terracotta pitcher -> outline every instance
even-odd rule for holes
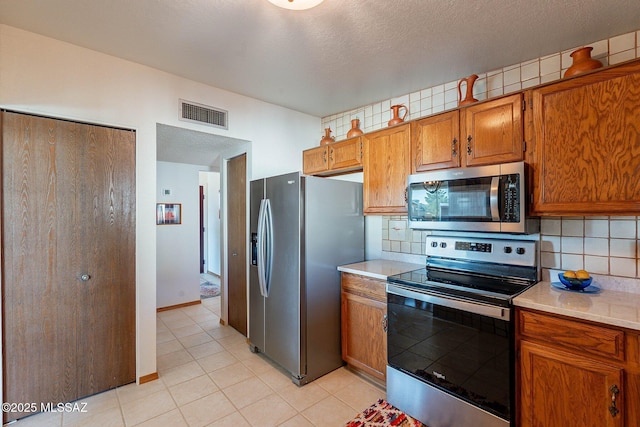
[[[321,139],[320,144],[320,145],[324,145],[335,142],[335,138],[330,135],[332,131],[331,128],[325,128],[325,134],[323,138]]]
[[[473,74],[466,78],[461,79],[458,84],[459,106],[473,103],[479,101],[473,97],[473,86],[475,82],[478,79],[478,75]],[[461,85],[466,82],[466,95],[464,99],[462,99],[461,92]]]
[[[360,126],[360,120],[357,118],[351,120],[352,127],[347,133],[347,138],[350,138],[362,135],[363,133],[359,126]]]
[[[408,113],[408,109],[405,105],[399,104],[401,105],[395,105],[391,106],[391,109],[393,113],[393,118],[388,122],[388,126],[391,126],[396,125],[403,122],[405,118]],[[399,110],[404,107],[404,113],[402,117],[399,116]]]

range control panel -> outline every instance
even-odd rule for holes
[[[536,251],[537,247],[537,242],[533,240],[499,239],[455,237],[445,236],[428,236],[426,242],[426,255],[433,257],[448,258],[469,261],[479,261],[506,264],[528,266],[536,266],[537,255]]]

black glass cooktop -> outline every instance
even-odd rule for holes
[[[388,282],[433,292],[444,295],[448,295],[475,301],[487,302],[504,306],[509,306],[512,298],[535,283],[535,281],[507,276],[495,276],[466,272],[424,268],[388,277]]]

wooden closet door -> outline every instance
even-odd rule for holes
[[[135,262],[134,231],[135,199],[134,161],[135,135],[131,132],[15,113],[2,112],[2,204],[3,300],[4,400],[8,402],[67,402],[135,380]],[[13,413],[5,415],[5,422],[30,414]],[[82,281],[82,274],[89,274],[88,280]]]
[[[77,333],[77,355],[78,397],[86,396],[124,384],[135,381],[135,138],[134,132],[98,126],[78,125],[81,138],[78,145],[82,148],[82,155],[79,211],[77,227],[83,231],[78,241],[82,252],[79,270],[74,272],[78,290]],[[90,278],[84,282],[80,277],[86,273]]]
[[[246,153],[229,160],[228,165],[227,183],[228,193],[228,246],[229,250],[228,261],[228,319],[229,325],[247,337],[247,286],[246,267],[247,263],[246,254],[247,237],[246,232]]]

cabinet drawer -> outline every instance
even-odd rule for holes
[[[583,354],[589,354],[619,361],[625,361],[625,335],[623,331],[584,323],[580,322],[527,311],[519,311],[518,326],[520,335],[533,338],[539,342],[544,342],[573,351],[577,351]]]
[[[354,274],[342,272],[341,281],[342,289],[343,291],[384,302],[386,302],[386,282],[382,280]]]

